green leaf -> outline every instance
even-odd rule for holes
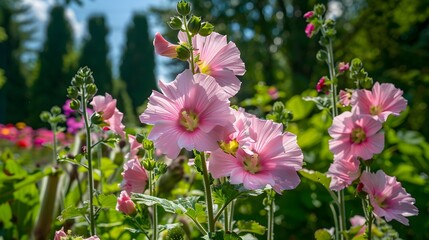
[[[204,205],[200,204],[201,203],[196,203],[194,208],[187,208],[187,210],[186,215],[196,221],[200,223],[202,223],[206,222],[207,219],[206,218],[207,215],[204,208]]]
[[[329,191],[331,191],[329,188],[330,183],[331,179],[329,178],[324,174],[317,171],[316,171],[304,169],[298,171],[301,175],[302,176],[312,181],[317,182],[321,184]]]
[[[226,182],[214,187],[213,195],[213,199],[214,203],[221,205],[223,205],[227,204],[236,198],[241,194],[239,190],[237,189],[237,185],[233,185],[229,182]]]
[[[261,235],[265,234],[266,228],[255,221],[241,221],[241,220],[237,222],[237,226],[239,230],[239,233],[245,232],[252,233],[256,234]]]
[[[107,146],[113,149],[114,149],[116,145],[119,141],[120,139],[116,137],[109,137],[109,138],[103,141],[102,143]]]
[[[12,211],[10,205],[7,203],[5,203],[0,205],[0,213],[1,211],[0,217],[0,221],[3,225],[2,227],[5,229],[7,229],[12,226],[13,226],[12,221],[11,223],[12,217]]]
[[[181,214],[179,213],[184,213],[188,210],[178,203],[162,198],[160,198],[144,194],[137,194],[133,193],[131,198],[139,204],[143,204],[147,206],[152,206],[156,204],[157,204],[162,207],[167,212]]]
[[[314,106],[315,105],[305,101],[304,101],[300,95],[296,95],[291,98],[286,104],[286,108],[291,111],[294,117],[293,116],[293,121],[297,121],[303,119],[308,116],[311,112]]]
[[[85,206],[80,207],[70,206],[64,209],[61,214],[57,219],[62,222],[68,219],[70,219],[80,217],[85,217],[85,216],[88,211],[88,204],[87,202],[83,205]]]
[[[311,147],[320,142],[322,138],[322,132],[314,128],[310,128],[298,135],[298,145],[302,148],[306,148]]]
[[[97,206],[105,208],[114,209],[116,208],[117,199],[115,195],[113,194],[105,195],[107,194],[102,194],[98,196],[97,195],[97,200],[94,205]]]
[[[314,235],[316,240],[331,240],[332,238],[331,234],[325,229],[318,229],[315,233]]]

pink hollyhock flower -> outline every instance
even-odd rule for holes
[[[322,90],[325,94],[329,94],[329,85],[326,84],[326,77],[321,77],[316,86],[317,93],[318,92],[322,92]]]
[[[136,140],[136,136],[130,135],[128,135],[129,146],[129,152],[126,156],[127,159],[138,159],[137,154],[139,150],[142,146],[143,145]]]
[[[62,240],[60,239],[64,237],[67,238],[67,234],[64,232],[64,228],[63,226],[60,230],[55,232],[54,240]]]
[[[105,129],[109,129],[123,137],[125,137],[124,128],[125,127],[122,123],[123,114],[116,107],[116,99],[113,99],[110,94],[106,93],[104,97],[99,95],[94,97],[90,104],[93,106],[94,111],[99,113],[102,117],[103,120],[107,126]]]
[[[176,58],[177,56],[176,48],[180,46],[179,45],[168,42],[158,31],[155,35],[155,37],[153,43],[155,50],[156,53],[162,56],[173,58]]]
[[[121,184],[120,185],[121,189],[126,191],[129,195],[133,192],[136,193],[143,193],[145,188],[148,177],[146,171],[137,159],[131,159],[124,164],[124,171],[122,172],[123,180]]]
[[[272,86],[271,85],[268,89],[268,95],[272,98],[270,99],[275,100],[279,98],[279,92],[276,87]]]
[[[389,222],[394,219],[405,225],[409,226],[409,222],[406,217],[418,215],[418,209],[414,205],[415,199],[411,197],[401,185],[401,183],[396,181],[396,178],[387,175],[381,170],[379,170],[375,173],[363,172],[360,179],[363,186],[363,191],[368,194],[370,202],[374,209],[373,213],[379,217],[384,217]]]
[[[345,72],[345,71],[349,70],[350,65],[348,64],[350,63],[340,62],[338,65],[338,69],[340,73]]]
[[[315,28],[314,24],[310,23],[308,23],[305,29],[306,36],[309,38],[311,38],[312,37],[315,30]]]
[[[377,81],[373,86],[372,91],[364,90],[357,90],[353,93],[351,101],[351,105],[353,106],[352,110],[359,114],[369,114],[373,116],[377,119],[383,122],[385,121],[389,115],[399,116],[400,112],[406,109],[407,104],[407,100],[402,97],[403,91],[394,87],[394,85],[389,83],[385,83],[379,84]]]
[[[296,188],[300,181],[297,171],[302,168],[303,160],[303,155],[301,150],[297,144],[296,136],[290,133],[282,133],[282,125],[271,121],[254,118],[251,123],[252,130],[255,137],[255,141],[249,149],[238,148],[235,156],[228,154],[221,150],[217,150],[212,152],[209,158],[209,172],[216,178],[229,176],[231,184],[243,184],[245,188],[251,190],[264,188],[267,185],[271,185],[276,192],[281,193],[283,190]]]
[[[306,12],[303,16],[304,18],[308,19],[314,16],[314,11],[310,11]]]
[[[63,111],[66,116],[67,117],[68,117],[74,114],[75,110],[71,109],[70,105],[71,101],[70,99],[67,99],[65,103],[62,107]]]
[[[148,124],[153,124],[154,126],[147,138],[154,142],[154,146],[164,152],[168,157],[173,159],[177,157],[181,149],[204,151],[212,151],[218,148],[217,142],[221,137],[219,132],[214,130],[218,127],[222,127],[231,132],[234,131],[233,126],[234,116],[229,106],[229,102],[228,97],[215,81],[213,77],[203,74],[195,74],[194,76],[190,70],[186,70],[178,75],[175,81],[166,84],[159,82],[163,95],[155,90],[149,98],[148,106],[144,113],[140,115],[140,122]]]
[[[331,164],[327,173],[327,177],[331,177],[331,180],[329,188],[335,191],[339,191],[351,185],[353,181],[360,177],[360,173],[359,162],[354,156],[350,156],[346,159],[342,158],[336,158],[332,164]]]
[[[344,112],[334,118],[332,126],[327,130],[333,139],[329,140],[329,149],[339,158],[349,158],[350,156],[359,157],[365,160],[371,159],[373,155],[381,152],[384,147],[384,133],[381,131],[382,127],[381,123],[370,116],[365,114],[361,115],[354,114],[350,112]]]
[[[193,37],[192,42],[194,49],[194,54],[198,60],[196,64],[200,73],[206,74],[214,77],[219,85],[226,91],[229,96],[233,96],[239,91],[241,83],[239,79],[235,76],[242,76],[245,72],[245,65],[240,56],[240,51],[233,42],[227,42],[226,36],[225,36],[215,32],[206,37],[199,35]],[[178,37],[181,42],[188,42],[185,32],[180,32]]]
[[[356,235],[356,236],[364,234],[366,229],[366,220],[363,216],[357,215],[353,216],[355,217],[350,218],[350,222],[352,227],[361,227]]]
[[[350,104],[352,93],[348,91],[340,90],[339,95],[339,100],[340,104],[344,106],[345,108],[345,106],[349,106]]]
[[[41,128],[42,129],[38,129],[35,131],[35,135],[33,141],[34,147],[41,147],[47,144],[53,143],[53,133],[52,131],[47,129]],[[66,144],[67,142],[67,140],[64,133],[62,132],[58,132],[56,135],[57,141],[62,144]]]
[[[122,212],[127,215],[130,215],[136,212],[136,208],[134,203],[129,196],[126,191],[121,191],[120,195],[117,200],[116,210]]]

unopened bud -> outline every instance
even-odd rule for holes
[[[201,25],[201,29],[199,30],[199,34],[202,36],[206,36],[210,35],[213,31],[214,30],[214,26],[208,22],[203,22]]]
[[[318,15],[323,15],[325,13],[326,9],[324,5],[322,4],[318,4],[314,6],[314,12]]]
[[[138,133],[136,136],[136,139],[138,143],[143,143],[143,141],[145,138],[143,134]]]
[[[86,90],[88,94],[92,96],[96,94],[97,90],[98,90],[95,84],[91,83],[92,84],[88,84],[86,87]]]
[[[276,101],[273,105],[273,112],[282,112],[284,108],[284,104],[282,102],[278,101]]]
[[[70,108],[73,110],[79,110],[80,108],[80,102],[78,100],[74,99],[72,99],[70,103]]]
[[[144,168],[148,171],[151,171],[155,168],[156,164],[155,160],[151,159],[146,159],[142,162],[144,163],[142,164]]]
[[[180,30],[182,27],[182,20],[177,16],[173,17],[171,17],[169,22],[168,23],[169,27],[173,30]]]
[[[186,61],[187,60],[190,58],[190,54],[191,54],[189,49],[186,46],[182,45],[181,45],[176,48],[177,56],[178,59]]]
[[[188,29],[190,33],[194,35],[198,33],[200,31],[201,27],[201,17],[193,16],[192,16],[188,23]]]
[[[144,139],[143,142],[143,148],[148,151],[152,150],[154,149],[154,145],[152,141],[147,139]]]
[[[78,96],[78,91],[75,87],[71,86],[70,85],[67,89],[67,96],[70,98],[77,98]]]
[[[359,71],[363,66],[362,61],[358,58],[356,58],[352,60],[351,63],[351,70],[354,71]]]
[[[176,9],[178,13],[179,14],[183,16],[186,16],[190,14],[191,10],[191,4],[185,1],[181,0],[182,1],[178,2]]]
[[[45,111],[43,111],[40,115],[40,119],[44,122],[48,122],[50,118],[50,116],[51,116],[49,112]]]
[[[61,108],[57,106],[53,106],[51,109],[51,113],[55,115],[57,115],[61,113]]]
[[[98,125],[102,123],[103,123],[103,119],[102,115],[98,114],[100,113],[95,112],[91,117],[91,123]]]

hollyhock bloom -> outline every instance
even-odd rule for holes
[[[64,232],[64,228],[63,226],[60,230],[55,232],[54,240],[61,240],[62,236],[63,237],[67,238],[67,234]]]
[[[414,205],[415,199],[411,197],[396,179],[397,178],[386,175],[382,170],[379,170],[375,173],[363,172],[360,179],[363,186],[363,191],[368,194],[370,202],[374,209],[373,213],[379,217],[384,217],[389,222],[394,219],[405,225],[409,226],[409,222],[406,217],[418,215],[418,209]]]
[[[355,216],[349,219],[352,227],[361,227],[356,235],[356,236],[364,234],[366,229],[366,221],[365,217],[359,215],[355,215]]]
[[[213,77],[203,74],[195,74],[194,76],[190,70],[186,70],[177,76],[176,80],[170,83],[166,83],[158,82],[163,94],[155,91],[150,95],[148,106],[144,113],[140,115],[140,122],[148,124],[153,124],[154,126],[147,138],[154,142],[154,146],[164,152],[168,157],[173,159],[177,157],[181,149],[204,151],[212,151],[218,148],[217,141],[221,140],[220,132],[216,131],[216,127],[222,127],[231,132],[234,132],[233,126],[234,116],[229,106],[228,96],[222,90]]]
[[[137,211],[134,203],[129,196],[126,191],[121,191],[120,195],[117,200],[116,210],[122,212],[127,215],[130,215]]]
[[[245,72],[245,65],[240,56],[240,51],[233,42],[227,42],[226,36],[225,36],[215,32],[206,37],[199,35],[194,36],[192,40],[192,44],[194,48],[194,54],[198,60],[196,63],[199,72],[205,74],[209,75],[215,78],[217,83],[224,89],[229,96],[233,96],[239,91],[241,83],[239,79],[235,76],[242,76]],[[181,42],[188,42],[188,40],[185,33],[180,32],[178,37]]]
[[[162,56],[173,58],[176,58],[177,56],[176,48],[180,46],[180,45],[169,43],[158,31],[155,35],[155,37],[153,43],[155,50],[156,53]]]
[[[329,94],[329,85],[326,84],[326,77],[321,77],[316,86],[317,93],[318,92],[322,92],[322,90],[325,94]]]
[[[344,106],[345,107],[350,105],[350,104],[352,93],[349,91],[340,90],[339,95],[339,100],[340,104]]]
[[[143,193],[146,186],[146,181],[147,183],[148,178],[147,174],[145,170],[137,159],[132,159],[128,161],[123,166],[124,170],[122,173],[123,179],[122,183],[120,185],[121,189],[126,191],[129,196],[132,192],[135,193]]]
[[[41,147],[47,144],[53,143],[53,133],[52,131],[47,129],[41,128],[42,129],[38,129],[35,131],[35,135],[33,141],[34,147]],[[64,133],[62,132],[57,132],[56,137],[58,142],[65,144],[67,143],[67,140]]]
[[[113,99],[110,94],[106,93],[104,97],[100,95],[94,97],[90,104],[93,106],[94,111],[99,113],[102,117],[105,124],[107,124],[106,130],[111,130],[116,133],[125,138],[124,127],[125,127],[122,123],[123,114],[116,107],[116,99]]]
[[[126,156],[127,159],[138,159],[137,155],[138,151],[142,146],[143,145],[136,140],[136,136],[130,135],[128,135],[129,146],[129,152]]]
[[[353,93],[351,101],[351,105],[354,106],[352,110],[359,114],[369,114],[375,117],[375,119],[385,122],[389,115],[399,116],[400,112],[406,109],[407,104],[407,100],[402,97],[403,91],[394,87],[394,85],[389,83],[385,83],[379,84],[377,81],[373,86],[372,91],[364,90],[357,90]]]
[[[350,66],[349,63],[341,62],[338,64],[338,69],[340,73],[344,72],[348,70],[349,70]]]
[[[373,155],[381,152],[384,147],[384,134],[381,130],[382,126],[381,122],[374,119],[369,115],[364,114],[362,115],[358,115],[351,112],[344,112],[334,118],[332,126],[327,130],[333,139],[329,140],[329,149],[339,158],[348,158],[351,156],[359,157],[365,160],[371,159]]]
[[[314,16],[314,11],[309,11],[302,16],[307,19],[308,19]]]
[[[308,23],[305,29],[306,36],[309,38],[311,38],[312,37],[315,30],[315,28],[314,24],[310,23]]]
[[[279,98],[279,92],[276,87],[272,86],[271,85],[268,89],[268,95],[272,98],[270,99],[275,100]]]
[[[331,177],[331,180],[329,188],[335,191],[339,191],[351,185],[353,181],[357,179],[360,175],[359,161],[354,156],[350,156],[345,159],[341,158],[335,159],[333,163],[331,164],[327,173],[327,177]]]
[[[253,118],[251,124],[252,131],[255,136],[255,141],[249,149],[238,148],[235,156],[228,154],[221,150],[214,151],[210,154],[209,161],[209,171],[213,177],[217,178],[229,176],[231,184],[243,184],[245,188],[251,190],[264,188],[267,185],[271,185],[276,192],[281,193],[283,190],[296,188],[300,181],[297,171],[302,168],[303,160],[303,155],[301,150],[297,144],[296,136],[290,133],[282,133],[282,125],[271,121]]]

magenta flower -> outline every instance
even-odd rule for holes
[[[306,12],[303,16],[304,18],[308,19],[314,16],[314,11],[310,11]]]
[[[354,114],[350,112],[344,112],[334,118],[332,126],[327,130],[333,139],[329,140],[329,147],[331,151],[340,158],[349,158],[350,156],[359,157],[365,160],[371,159],[373,155],[381,152],[384,147],[384,134],[381,130],[382,124],[370,116],[365,114],[361,115]]]
[[[158,32],[155,35],[155,37],[153,43],[155,50],[156,53],[162,56],[168,57],[171,58],[176,58],[177,56],[176,48],[180,46],[179,45],[170,43]]]
[[[107,126],[103,129],[111,130],[122,137],[125,137],[124,128],[126,127],[122,124],[123,114],[116,107],[116,99],[113,99],[110,94],[106,93],[104,97],[99,95],[94,97],[90,104],[93,106],[94,111],[99,113],[101,115],[104,122]]]
[[[67,235],[64,230],[64,228],[63,226],[60,230],[55,232],[54,240],[62,240],[60,239],[64,237],[67,238]]]
[[[309,38],[311,38],[312,37],[315,30],[315,28],[314,24],[310,23],[308,23],[305,29],[306,36]]]
[[[137,159],[131,159],[124,164],[124,171],[122,172],[123,180],[121,184],[120,185],[121,189],[126,191],[129,195],[132,193],[143,193],[146,186],[146,181],[147,183],[148,177],[146,171]]]
[[[281,124],[270,121],[253,118],[251,123],[251,127],[255,138],[255,143],[253,143],[249,149],[238,148],[235,156],[228,154],[221,150],[217,150],[212,152],[209,158],[209,171],[213,177],[217,178],[229,176],[231,184],[243,184],[245,188],[251,190],[264,188],[267,185],[271,185],[276,192],[281,193],[283,190],[296,188],[300,181],[297,171],[302,168],[303,160],[303,155],[301,150],[297,144],[296,136],[290,133],[283,133]]]
[[[192,42],[194,49],[194,54],[198,60],[196,63],[199,72],[209,75],[215,78],[218,84],[226,91],[229,96],[233,96],[239,91],[241,83],[239,79],[235,76],[242,76],[245,72],[245,65],[240,56],[240,51],[233,42],[227,42],[227,37],[213,31],[209,36],[205,37],[198,35],[193,37]],[[186,35],[181,31],[178,36],[181,42],[188,42]]]
[[[153,124],[154,126],[147,138],[154,142],[154,146],[158,148],[170,158],[175,159],[182,148],[189,150],[195,149],[199,151],[212,151],[218,148],[217,141],[221,140],[220,131],[215,131],[217,127],[225,128],[227,131],[234,132],[233,126],[234,116],[229,106],[228,96],[222,90],[213,77],[203,74],[197,74],[193,75],[190,70],[186,70],[178,75],[175,81],[166,84],[159,82],[163,95],[155,90],[150,97],[148,106],[144,113],[140,115],[140,122],[148,124]]]
[[[345,108],[345,106],[349,106],[350,104],[352,93],[349,91],[340,90],[339,95],[339,100],[340,104],[344,106]]]
[[[377,119],[383,122],[385,121],[389,115],[399,116],[400,112],[406,109],[407,104],[407,100],[402,97],[403,91],[399,89],[395,88],[393,84],[387,83],[379,84],[377,81],[373,86],[372,91],[364,90],[357,90],[353,93],[351,101],[351,105],[353,106],[352,110],[359,114],[369,114],[373,116]]]
[[[322,92],[322,90],[325,94],[329,94],[329,86],[330,85],[326,84],[326,77],[321,77],[318,82],[316,86],[317,93],[318,92]]]
[[[272,86],[270,86],[267,91],[269,96],[270,96],[272,100],[274,100],[278,99],[280,95],[279,96],[279,92],[276,87]]]
[[[345,159],[343,158],[339,158],[335,159],[333,163],[331,164],[327,173],[327,177],[331,177],[331,180],[329,188],[335,191],[339,191],[351,185],[360,175],[359,161],[353,156],[349,156],[349,157]]]
[[[344,72],[348,70],[349,70],[350,66],[349,63],[341,62],[338,64],[338,69],[340,73]]]
[[[129,196],[126,191],[121,191],[120,195],[117,200],[116,210],[122,212],[127,215],[130,215],[136,212],[136,208],[134,203]]]
[[[361,178],[361,183],[364,185],[362,190],[368,194],[370,202],[374,209],[373,213],[379,217],[384,217],[388,222],[394,219],[405,225],[409,226],[409,222],[406,217],[418,215],[418,209],[414,205],[415,199],[411,197],[401,185],[401,183],[396,181],[396,178],[387,175],[381,170],[379,170],[375,173],[363,172]]]

